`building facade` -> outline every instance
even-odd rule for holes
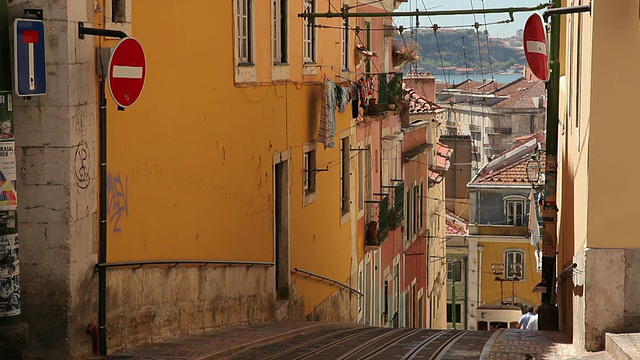
[[[591,12],[563,16],[560,50],[561,75],[560,114],[558,134],[558,182],[557,186],[558,228],[557,268],[558,300],[561,328],[573,335],[573,341],[578,350],[598,350],[604,348],[604,336],[606,332],[619,332],[636,329],[640,318],[639,269],[637,260],[640,253],[634,227],[630,226],[640,214],[637,204],[640,200],[633,179],[637,171],[628,155],[636,154],[635,139],[640,127],[634,119],[636,101],[633,88],[638,75],[633,70],[640,59],[637,31],[640,21],[637,15],[639,4],[630,0],[613,3],[601,1],[562,1],[563,6],[591,5]],[[615,104],[604,109],[600,104]],[[614,126],[610,119],[616,119]]]

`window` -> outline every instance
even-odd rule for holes
[[[525,205],[525,199],[519,196],[515,197],[512,196],[505,199],[505,207],[506,225],[517,226],[525,226],[525,217],[524,213]]]
[[[520,250],[511,250],[505,252],[505,278],[511,279],[516,278],[520,280],[524,278],[524,271],[523,273],[524,265],[524,252]]]
[[[305,196],[315,192],[316,184],[316,173],[315,169],[316,157],[315,149],[304,153],[304,162],[305,172],[303,181],[303,185],[305,193]]]
[[[418,227],[421,231],[422,230],[424,226],[424,220],[423,216],[424,212],[424,182],[420,182],[419,199],[419,208]]]
[[[447,261],[447,280],[450,282],[461,282],[462,280],[462,261],[458,260]]]
[[[363,210],[364,206],[364,191],[365,193],[364,184],[365,175],[364,168],[365,167],[364,160],[365,156],[364,155],[364,151],[360,150],[358,153],[358,211]]]
[[[249,64],[253,62],[252,55],[253,40],[252,37],[252,0],[237,0],[236,9],[236,29],[237,51],[237,59],[239,64]]]
[[[341,157],[342,161],[341,168],[341,205],[342,215],[349,213],[350,203],[350,198],[349,194],[350,188],[350,144],[348,136],[341,139]]]
[[[303,40],[303,59],[305,63],[316,63],[316,37],[315,18],[305,18],[303,23],[304,27]],[[314,13],[316,8],[315,4],[315,0],[304,0],[304,13]]]
[[[273,62],[277,64],[283,64],[287,63],[287,54],[286,50],[287,40],[286,36],[287,26],[287,0],[273,0],[273,6]]]
[[[455,323],[457,324],[462,323],[462,319],[461,318],[462,314],[461,309],[461,304],[455,304]],[[447,322],[449,323],[453,323],[454,316],[453,318],[452,304],[448,302],[447,307]]]
[[[412,205],[411,190],[407,189],[406,193],[406,197],[405,206],[406,207],[405,214],[406,223],[407,225],[405,230],[405,234],[407,242],[411,241],[412,236],[411,227],[412,211],[411,209]]]
[[[104,2],[105,28],[112,30],[119,30],[127,33],[131,33],[131,13],[132,7],[131,0],[105,0]]]
[[[112,22],[119,23],[125,23],[127,18],[126,13],[127,15],[126,9],[127,11],[127,1],[125,0],[112,0],[112,7],[111,16]]]
[[[367,50],[371,50],[371,25],[369,21],[364,21],[365,27],[365,38],[366,44],[365,42],[366,48]],[[366,77],[369,77],[371,73],[371,61],[367,60],[365,64]]]
[[[412,233],[417,235],[419,214],[421,210],[417,207],[420,205],[419,196],[419,188],[416,186],[414,186],[413,191],[413,208],[412,229]]]
[[[316,142],[311,142],[303,145],[303,197],[304,195],[303,206],[307,205],[316,200],[316,177],[317,173],[316,168]]]
[[[349,70],[349,34],[348,23],[345,23],[342,32],[342,38],[343,36],[342,45],[342,62],[343,70]]]

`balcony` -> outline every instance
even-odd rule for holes
[[[505,236],[522,236],[524,237],[529,235],[529,230],[527,226],[500,225],[476,224],[470,224],[469,229],[469,235],[482,235]]]
[[[379,201],[366,201],[366,229],[365,250],[377,250],[388,236],[390,222],[389,196],[385,194],[386,195],[380,195],[381,197]]]
[[[375,116],[381,115],[386,113],[390,105],[397,106],[403,99],[403,93],[402,86],[403,80],[402,73],[392,74],[388,79],[387,74],[379,74],[377,86],[378,88],[376,96],[368,101],[370,101],[367,107],[366,115]]]
[[[487,134],[492,135],[511,135],[512,133],[512,128],[508,127],[486,127],[485,130]]]
[[[481,131],[481,126],[477,125],[469,124],[469,131],[472,132],[480,133]]]

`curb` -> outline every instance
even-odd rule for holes
[[[491,353],[491,349],[496,339],[501,335],[504,330],[503,328],[499,328],[501,329],[497,329],[487,342],[486,342],[480,355],[479,360],[488,360],[489,358],[489,354]]]

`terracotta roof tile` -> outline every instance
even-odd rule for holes
[[[405,101],[409,101],[409,115],[432,113],[434,110],[442,108],[432,101],[421,95],[417,93],[414,89],[406,87],[404,89],[406,93],[405,96]]]
[[[525,143],[521,143],[502,153],[499,158],[493,161],[505,161],[502,165],[490,162],[482,168],[478,176],[471,182],[475,184],[492,184],[515,185],[522,185],[529,184],[527,176],[526,166],[532,155],[538,148],[537,144],[539,143],[537,138],[538,134],[532,134],[531,139],[526,143],[529,148],[521,148]],[[544,166],[545,158],[545,154],[542,150],[538,156],[541,166]],[[530,146],[529,141],[536,137],[536,146]],[[519,155],[514,158],[507,158],[510,153]],[[515,151],[521,149],[526,151]],[[492,167],[488,164],[494,165]],[[487,168],[493,168],[490,170]]]

